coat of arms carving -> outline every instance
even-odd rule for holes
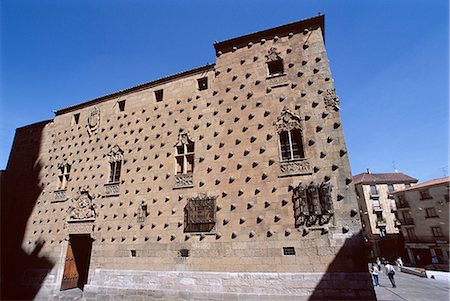
[[[68,210],[68,219],[74,221],[79,220],[92,219],[96,217],[96,211],[94,203],[93,205],[93,200],[95,197],[90,194],[88,189],[84,187],[81,187],[76,197],[72,199],[71,203]]]
[[[88,120],[87,131],[88,129],[88,134],[91,135],[94,133],[95,133],[99,126],[100,122],[100,110],[96,107],[94,107],[89,114]]]

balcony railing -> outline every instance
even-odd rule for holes
[[[406,226],[410,226],[415,225],[414,219],[412,218],[405,218],[401,220],[401,225]]]
[[[378,228],[382,227],[386,227],[386,220],[384,219],[380,219],[382,220],[377,220],[376,224]]]
[[[448,244],[449,238],[446,236],[415,236],[413,237],[405,237],[405,242],[412,243],[427,243],[444,244]]]
[[[400,209],[410,208],[409,203],[406,201],[401,201],[397,203],[399,204],[398,205],[397,208]]]

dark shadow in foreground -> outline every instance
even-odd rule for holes
[[[361,231],[351,237],[347,238],[332,262],[311,295],[309,300],[376,300],[375,292],[372,284],[372,280],[367,267],[367,255]]]
[[[13,145],[6,170],[1,173],[1,255],[1,300],[30,300],[34,298],[40,289],[45,278],[52,268],[54,264],[45,257],[39,256],[45,242],[38,239],[29,242],[24,240],[27,225],[32,223],[29,219],[41,193],[43,185],[39,179],[42,167],[39,158],[42,139],[42,132],[48,121],[35,124],[17,129]],[[21,245],[33,245],[30,251],[25,251]]]

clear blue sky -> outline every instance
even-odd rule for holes
[[[16,128],[54,117],[52,111],[171,74],[216,61],[212,43],[314,16],[319,12],[325,14],[326,46],[337,91],[341,100],[343,125],[353,173],[357,174],[369,167],[375,172],[393,172],[393,160],[397,169],[423,181],[442,176],[448,171],[449,61],[448,19],[449,5],[447,0],[318,1],[118,1],[3,0],[1,4],[1,78],[0,169],[5,168]]]

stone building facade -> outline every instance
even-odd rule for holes
[[[398,217],[397,206],[391,192],[398,191],[415,184],[418,180],[402,173],[372,173],[369,168],[366,173],[362,173],[354,176],[353,181],[355,188],[359,206],[364,238],[369,251],[368,256],[371,261],[375,260],[378,257],[393,260],[400,256],[405,257],[403,238],[399,230],[400,222]]]
[[[19,235],[3,237],[16,243],[7,256],[22,256],[20,269],[7,261],[8,268],[15,271],[3,280],[4,285],[21,286],[20,292],[35,294],[37,299],[56,296],[73,287],[82,288],[84,300],[113,300],[114,296],[126,296],[127,300],[156,299],[255,299],[299,300],[313,298],[371,299],[375,296],[361,256],[361,225],[339,113],[339,101],[336,95],[324,46],[324,15],[313,18],[216,43],[216,63],[170,76],[59,110],[54,119],[17,130],[3,185],[8,188],[2,197],[2,205],[9,210],[2,223],[19,223]],[[21,218],[12,218],[20,210]]]
[[[445,177],[424,182],[392,193],[397,205],[399,212],[399,219],[401,226],[401,230],[405,239],[405,246],[408,256],[406,259],[411,263],[418,266],[424,266],[430,264],[440,265],[446,270],[448,270],[449,256],[449,197],[450,177]]]

